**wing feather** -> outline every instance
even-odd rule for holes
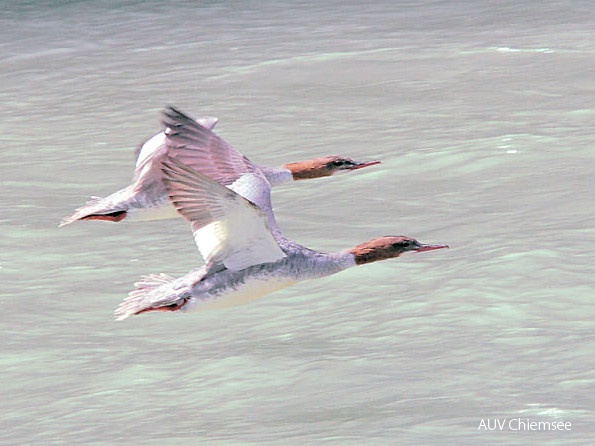
[[[163,113],[163,123],[168,129],[166,133],[166,145],[169,156],[177,159],[186,165],[214,180],[218,183],[228,187],[243,197],[255,204],[266,214],[269,226],[274,232],[278,232],[277,224],[273,213],[270,192],[270,184],[259,166],[255,165],[246,157],[210,130],[183,113],[172,107],[167,107]]]
[[[282,259],[285,255],[269,228],[267,215],[255,204],[231,189],[222,185],[200,172],[189,167],[176,158],[170,157],[163,162],[163,183],[173,205],[181,215],[190,221],[197,246],[208,265],[221,264],[231,270],[241,270],[253,265],[272,262]],[[261,179],[255,174],[244,174],[257,180]],[[251,182],[248,177],[245,182]]]
[[[260,168],[213,132],[209,128],[202,125],[183,113],[172,107],[168,107],[163,113],[163,125],[167,127],[166,136],[170,156],[177,158],[185,164],[206,175],[221,184],[226,185],[232,184],[244,174],[260,172]]]
[[[136,161],[135,167],[138,168],[144,164],[161,150],[163,149],[165,142],[164,130],[158,133],[147,139],[136,148],[134,154]],[[218,118],[212,117],[205,117],[205,118],[196,119],[199,124],[211,130],[215,127],[218,122]]]

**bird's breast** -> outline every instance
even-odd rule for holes
[[[266,295],[292,285],[298,282],[285,277],[273,277],[267,278],[247,277],[243,282],[237,283],[231,283],[226,286],[217,287],[199,295],[192,299],[188,304],[187,309],[196,311],[218,309],[231,307],[246,304]]]

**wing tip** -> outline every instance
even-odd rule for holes
[[[177,129],[184,126],[189,124],[200,125],[192,118],[175,107],[171,105],[167,105],[162,112],[162,124],[166,127],[173,129]]]

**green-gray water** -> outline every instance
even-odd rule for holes
[[[10,2],[0,14],[0,128],[2,175],[0,278],[2,284],[0,444],[45,444],[268,444],[283,445],[322,444],[587,444],[594,434],[594,222],[595,16],[590,2],[456,2],[171,2],[34,2]],[[218,133],[257,163],[275,165],[331,153],[384,162],[354,174],[278,187],[273,194],[278,220],[286,235],[316,250],[341,250],[379,235],[406,234],[425,242],[448,243],[452,248],[364,266],[278,292],[249,305],[212,313],[150,314],[115,323],[112,312],[142,274],[163,272],[179,276],[201,264],[187,224],[183,220],[122,224],[84,222],[57,229],[58,221],[93,195],[106,195],[129,183],[133,167],[133,147],[160,129],[159,112],[168,103],[192,114],[219,116]],[[514,419],[572,423],[566,431],[484,430],[481,421]]]

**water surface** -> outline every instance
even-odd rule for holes
[[[591,2],[505,2],[494,8],[491,2],[253,2],[123,2],[118,8],[106,2],[13,2],[0,13],[0,131],[3,187],[0,274],[3,286],[1,443],[13,444],[585,444],[594,432],[593,226],[595,82],[594,25]],[[129,183],[135,146],[160,128],[159,111],[168,103],[192,114],[219,116],[218,133],[253,160],[270,166],[332,153],[384,162],[355,174],[283,186],[273,192],[277,217],[286,235],[318,250],[340,250],[379,235],[408,234],[424,242],[449,243],[453,248],[360,267],[322,280],[291,287],[247,306],[212,313],[147,315],[116,324],[111,313],[142,274],[162,272],[180,276],[201,263],[184,220],[120,225],[89,221],[58,229],[58,221],[92,195],[106,195]],[[572,422],[570,432],[478,431],[482,418]]]

